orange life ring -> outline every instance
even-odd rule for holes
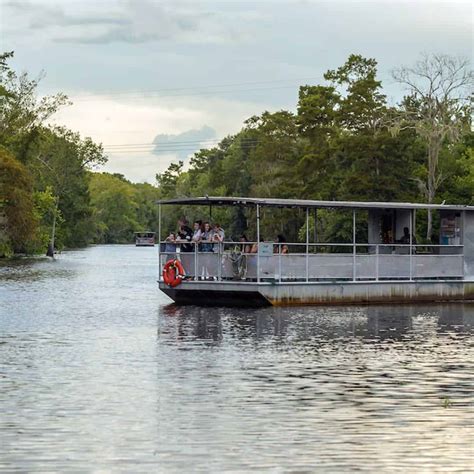
[[[178,259],[173,259],[168,261],[167,261],[163,268],[163,279],[166,284],[170,287],[175,287],[179,285],[182,281],[185,276],[185,271],[181,263]]]

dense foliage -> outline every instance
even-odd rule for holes
[[[30,79],[26,73],[19,75],[9,68],[7,62],[13,53],[6,53],[0,57],[0,166],[1,173],[0,212],[2,227],[0,234],[0,254],[44,252],[49,242],[57,247],[86,245],[93,238],[92,213],[89,191],[90,169],[105,162],[106,158],[101,147],[88,138],[81,138],[78,134],[64,128],[47,126],[47,121],[59,108],[68,103],[67,97],[62,94],[37,99],[38,79]]]
[[[145,230],[158,231],[157,199],[203,195],[223,195],[335,200],[441,202],[474,204],[474,135],[471,129],[470,111],[459,88],[448,88],[444,97],[434,85],[426,92],[412,77],[418,70],[399,69],[399,81],[414,86],[398,106],[389,106],[378,78],[376,61],[352,54],[344,65],[324,74],[325,84],[301,86],[295,111],[264,112],[248,119],[237,134],[224,138],[216,147],[195,152],[186,167],[183,162],[174,163],[157,177],[157,185],[131,183],[123,175],[93,172],[107,160],[101,145],[64,128],[47,126],[48,118],[69,101],[62,93],[37,100],[36,91],[38,81],[12,71],[7,64],[11,52],[0,57],[0,256],[20,252],[43,252],[49,244],[57,248],[83,246],[89,243],[130,243],[134,231]],[[174,229],[179,216],[210,218],[223,224],[228,237],[237,237],[243,232],[255,239],[253,210],[240,208],[218,209],[175,207],[164,209],[163,233]],[[282,232],[290,240],[304,239],[304,214],[287,210],[264,210],[263,233],[269,239]],[[310,218],[311,232],[317,230],[320,239],[351,240],[351,222],[347,214],[322,211]],[[438,56],[438,62],[420,63],[420,75],[438,74],[432,68],[440,67],[446,79],[457,64],[447,57]],[[420,214],[418,233],[430,238],[431,216]],[[472,78],[470,71],[458,67],[466,86]]]
[[[155,203],[159,197],[159,193],[156,187],[146,183],[134,184],[125,179],[124,175],[104,173],[91,173],[90,190],[95,233],[93,241],[97,243],[124,243],[131,242],[134,231],[158,231],[158,207]]]
[[[429,123],[423,114],[431,102],[429,97],[424,103],[415,92],[396,107],[389,107],[377,76],[376,61],[352,54],[343,66],[324,75],[328,85],[301,86],[296,113],[286,111],[266,112],[248,119],[239,133],[222,141],[217,148],[198,151],[191,160],[189,170],[183,171],[182,165],[173,164],[167,171],[157,177],[163,194],[168,197],[200,195],[224,195],[336,200],[442,202],[469,204],[474,203],[474,168],[473,149],[474,135],[471,130],[469,110],[462,98],[447,98],[447,105],[458,112],[456,117],[431,118],[433,127],[439,127],[439,120],[444,120],[445,128],[452,127],[455,119],[458,135],[442,139],[439,152],[440,158],[434,173],[429,158]],[[319,212],[320,238],[351,241],[351,220],[342,214]],[[292,212],[279,219],[264,219],[264,234],[270,238],[282,231],[291,241],[301,237],[304,218]],[[252,227],[253,219],[246,220],[241,208],[219,216],[234,237],[247,229],[255,237]],[[425,183],[436,178],[436,190],[427,195]],[[426,217],[420,214],[419,235],[426,234]],[[181,209],[174,212],[191,214],[193,209]],[[418,121],[413,111],[418,104]],[[170,227],[174,224],[170,218],[165,225]]]

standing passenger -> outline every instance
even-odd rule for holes
[[[205,255],[200,255],[201,277],[203,280],[207,280],[211,279],[211,275],[209,269],[211,267],[211,272],[217,275],[217,267],[213,264],[215,256]],[[201,238],[201,243],[199,249],[201,252],[206,253],[213,252],[212,235],[212,229],[209,223],[205,222],[202,227]],[[214,266],[215,270],[212,272]]]
[[[194,260],[192,255],[188,255],[193,251],[193,247],[191,243],[193,233],[191,229],[189,228],[188,223],[185,217],[182,217],[178,222],[178,229],[176,243],[179,244],[177,249],[180,253],[180,259],[183,266],[188,276],[194,274]]]
[[[403,235],[399,241],[398,242],[402,244],[409,245],[411,241],[412,245],[416,245],[416,239],[414,235],[410,236],[410,232],[408,227],[404,227],[403,231]]]
[[[185,242],[181,244],[181,252],[190,252],[194,249],[190,243],[192,239],[193,234],[192,230],[188,227],[186,218],[184,217],[178,220],[178,228],[177,237],[178,235],[177,243]]]
[[[165,240],[165,245],[164,252],[167,253],[175,253],[176,251],[176,234],[172,231]]]
[[[219,251],[220,247],[222,251],[222,244],[224,241],[225,237],[225,233],[219,223],[215,223],[214,226],[212,233],[212,240],[215,244],[214,247],[214,251]]]
[[[203,225],[203,229],[201,233],[201,239],[202,245],[201,243],[200,250],[203,252],[212,252],[213,250],[213,245],[211,242],[213,239],[213,231],[209,223],[205,222]]]
[[[192,239],[192,243],[193,241],[195,246],[196,245],[201,241],[202,231],[202,221],[200,220],[198,220],[194,222],[194,229]]]

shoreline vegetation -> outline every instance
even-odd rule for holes
[[[280,110],[250,117],[237,134],[225,137],[216,147],[198,150],[187,162],[172,163],[167,170],[156,175],[156,184],[132,183],[122,175],[98,171],[108,161],[102,145],[67,128],[48,125],[48,119],[70,102],[65,94],[37,98],[39,79],[31,79],[26,73],[18,74],[7,64],[14,52],[0,53],[0,257],[52,253],[53,249],[79,248],[92,244],[132,243],[134,231],[158,231],[158,211],[155,201],[165,198],[212,195],[336,200],[393,201],[463,204],[474,204],[474,139],[469,102],[472,74],[468,61],[444,55],[423,55],[413,67],[401,67],[393,72],[393,79],[407,90],[405,97],[396,105],[389,104],[377,74],[377,60],[352,54],[341,67],[326,72],[321,85],[301,85],[295,111]],[[305,236],[305,216],[286,210],[274,210],[265,215],[262,230],[267,237],[282,232],[293,242]],[[309,221],[323,241],[343,242],[351,239],[351,217],[343,213],[321,211]],[[228,237],[253,232],[251,210],[215,208],[212,218],[222,223]],[[163,233],[175,230],[177,218],[185,214],[189,220],[207,216],[208,210],[175,206],[163,216]],[[416,237],[420,243],[436,239],[436,223],[428,212],[417,215]]]

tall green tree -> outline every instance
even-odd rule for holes
[[[33,186],[32,178],[25,166],[17,160],[8,150],[0,146],[0,256],[9,255],[15,252],[25,252],[30,244],[36,237],[38,223],[34,207],[34,203],[32,194]]]
[[[95,241],[98,243],[125,243],[132,242],[133,232],[137,231],[146,230],[137,220],[137,213],[138,209],[137,194],[132,184],[122,177],[105,173],[93,173],[89,176],[91,177],[90,186],[91,200],[93,208],[93,214],[95,225]]]
[[[97,145],[89,138],[81,138],[79,134],[62,127],[40,129],[40,139],[36,147],[31,149],[29,158],[30,168],[34,171],[38,189],[43,190],[48,186],[52,189],[55,199],[56,214],[59,209],[63,219],[63,223],[58,232],[60,246],[76,247],[74,246],[85,246],[92,236],[90,232],[92,211],[89,199],[89,170],[105,163],[106,159],[101,145]],[[51,247],[54,247],[56,238],[54,230],[57,226],[54,219],[52,224]]]
[[[31,194],[37,219],[37,233],[44,235],[45,226],[50,225],[50,237],[49,254],[54,255],[55,244],[62,246],[84,246],[90,241],[91,215],[91,206],[89,201],[88,170],[105,163],[106,159],[102,147],[93,142],[90,138],[82,138],[77,134],[63,127],[52,127],[47,125],[47,120],[63,106],[70,102],[63,93],[39,98],[37,92],[38,85],[41,78],[32,79],[25,73],[19,75],[8,66],[8,61],[14,53],[5,53],[0,58],[0,144],[10,151],[17,161],[24,165],[31,180]],[[14,188],[16,183],[12,182],[4,184]],[[46,212],[43,207],[51,204],[51,208]]]

